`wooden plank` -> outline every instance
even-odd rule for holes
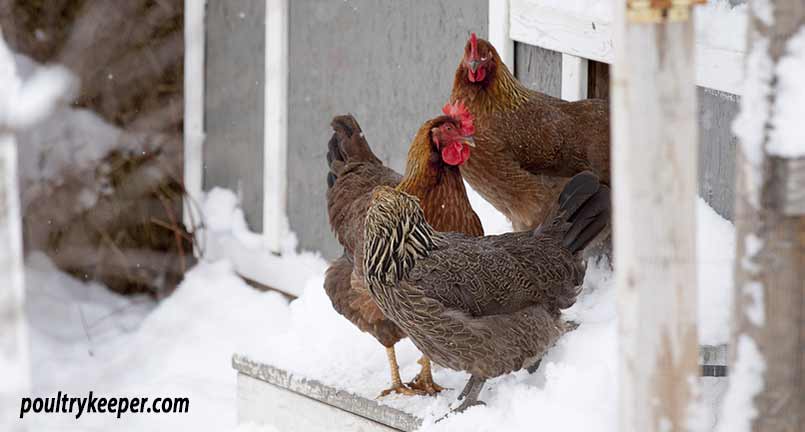
[[[612,64],[614,56],[613,33],[612,24],[598,17],[578,15],[541,4],[533,0],[510,0],[510,36],[513,40],[584,58]],[[742,90],[744,53],[708,46],[705,41],[695,43],[696,59],[696,83],[701,86],[741,95]]]
[[[388,406],[381,404],[375,400],[367,399],[344,390],[337,389],[323,384],[316,380],[299,377],[273,366],[252,361],[245,356],[235,355],[232,360],[233,368],[237,370],[240,375],[245,375],[285,390],[313,400],[349,413],[353,416],[361,417],[397,430],[410,431],[418,429],[421,424],[422,420],[409,414]],[[244,415],[254,416],[254,411],[249,406],[253,402],[249,402],[245,407]],[[336,414],[328,410],[324,410],[327,414],[327,418],[332,418]],[[294,425],[293,430],[309,430]],[[276,406],[271,407],[263,405],[262,409],[267,410],[273,407],[276,412]],[[349,429],[329,428],[321,430],[351,430]],[[244,421],[251,419],[242,417],[239,413],[240,419]],[[318,428],[324,427],[316,423]],[[239,385],[239,394],[241,390]]]
[[[805,32],[805,4],[799,0],[771,0],[765,8],[749,8],[749,43],[747,69],[747,88],[752,90],[743,101],[743,109],[736,122],[740,127],[737,168],[735,308],[733,343],[734,370],[741,371],[740,381],[749,385],[731,395],[733,399],[753,403],[753,412],[743,417],[742,429],[756,432],[805,431],[805,357],[802,350],[805,337],[805,213],[794,210],[798,196],[790,200],[789,192],[800,196],[805,177],[805,163],[797,155],[775,154],[772,148],[781,145],[802,146],[801,141],[783,142],[777,140],[798,138],[776,136],[768,130],[801,127],[801,120],[781,117],[777,101],[785,96],[787,104],[805,105],[800,93],[786,91],[783,82],[793,79],[779,74],[781,58],[789,55],[790,44]]]
[[[334,431],[390,432],[399,430],[321,402],[317,400],[255,378],[239,372],[237,379],[237,397],[238,423],[268,424],[280,431],[329,432]]]
[[[562,54],[539,47],[518,42],[515,45],[515,73],[518,80],[531,89],[536,90],[554,97],[561,97],[562,69]]]
[[[184,186],[191,200],[190,205],[184,205],[183,219],[186,226],[192,227],[200,222],[200,216],[192,204],[200,201],[203,187],[203,153],[204,131],[204,88],[205,18],[206,0],[184,0],[184,39],[185,43],[184,68],[184,105],[183,142]]]
[[[735,164],[737,140],[732,131],[732,124],[739,110],[738,97],[728,93],[699,87],[697,91],[698,107],[698,128],[700,137],[698,174],[699,180],[699,195],[721,216],[729,220],[733,220],[735,200]]]
[[[588,73],[588,98],[609,99],[609,65],[605,63],[594,61],[588,61],[589,70]]]
[[[561,98],[568,101],[576,101],[587,98],[588,94],[588,62],[586,59],[568,54],[562,54],[562,59]]]
[[[0,387],[0,429],[7,431],[21,431],[26,428],[20,423],[15,408],[19,406],[20,398],[30,394],[30,366],[27,328],[24,316],[24,280],[22,256],[21,221],[17,180],[17,153],[15,139],[0,123],[0,367],[3,372],[3,383]],[[4,50],[3,41],[0,36],[0,50]]]
[[[504,63],[512,71],[514,67],[514,42],[509,36],[509,0],[489,0],[488,7],[488,41],[493,44]]]
[[[619,430],[649,432],[687,431],[694,392],[691,382],[699,374],[696,317],[697,304],[696,229],[697,149],[693,21],[655,24],[639,24],[626,21],[625,2],[616,2],[616,61],[612,70],[612,108],[613,158],[614,228],[615,274],[619,323]]]
[[[263,227],[267,248],[278,253],[282,241],[289,229],[287,225],[287,131],[289,54],[288,41],[289,0],[268,0],[266,4],[265,57],[265,110],[263,216]]]

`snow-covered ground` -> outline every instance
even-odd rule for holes
[[[203,204],[208,224],[207,251],[235,243],[254,251],[254,266],[264,262],[276,287],[302,295],[291,303],[277,293],[261,293],[243,283],[225,258],[198,264],[175,293],[158,305],[145,298],[120,297],[95,284],[78,281],[56,271],[43,255],[30,255],[27,267],[28,313],[31,330],[35,395],[54,396],[58,390],[82,397],[90,391],[107,396],[185,396],[191,398],[189,414],[125,414],[121,421],[112,415],[92,414],[77,420],[68,414],[28,414],[23,421],[33,430],[186,430],[230,430],[236,427],[235,373],[230,366],[231,354],[239,352],[372,398],[389,383],[385,351],[371,336],[361,333],[333,310],[321,286],[326,262],[314,253],[295,253],[291,237],[282,259],[260,251],[260,238],[247,230],[233,193],[219,189],[209,192]],[[583,296],[566,314],[582,325],[559,341],[534,375],[521,372],[491,380],[481,396],[488,404],[434,425],[433,419],[444,414],[467,378],[463,373],[437,368],[436,381],[453,389],[436,398],[391,396],[382,402],[426,417],[425,430],[533,430],[534,425],[568,431],[616,431],[615,397],[616,332],[614,287],[610,270],[593,266],[588,271]],[[700,252],[709,258],[701,262],[700,329],[702,341],[711,344],[726,342],[733,228],[700,200],[699,207]],[[489,233],[510,230],[507,220],[471,191],[471,200]],[[418,370],[416,348],[407,340],[396,345],[403,379],[410,379]],[[239,430],[274,430],[253,425],[242,425]]]

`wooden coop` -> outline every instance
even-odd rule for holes
[[[774,430],[771,419],[783,417],[805,429],[801,342],[805,272],[805,160],[764,154],[761,167],[748,160],[732,127],[744,96],[746,45],[743,40],[724,45],[696,35],[694,1],[614,1],[614,11],[578,10],[539,0],[456,0],[375,2],[370,0],[327,2],[308,0],[184,0],[184,49],[183,184],[192,198],[217,185],[237,191],[250,229],[264,235],[266,248],[280,254],[285,236],[294,231],[301,247],[334,259],[340,252],[326,221],[324,160],[331,116],[350,112],[360,119],[379,157],[399,171],[415,128],[447,100],[457,59],[443,53],[459,53],[470,31],[489,39],[521,82],[532,88],[563,99],[605,98],[611,100],[614,150],[615,259],[620,325],[620,424],[623,431],[685,431],[689,403],[695,399],[690,378],[710,379],[722,398],[739,351],[737,345],[699,346],[696,337],[696,292],[695,201],[697,193],[720,215],[735,223],[738,236],[737,259],[757,264],[736,268],[734,341],[751,334],[766,359],[767,386],[755,398],[759,413],[752,430]],[[236,354],[232,366],[237,370],[239,420],[290,427],[305,413],[305,430],[415,430],[422,419]],[[18,209],[14,197],[12,129],[0,125],[0,181],[0,238],[19,239]],[[774,0],[776,25],[761,25],[756,16],[750,24],[750,49],[761,49],[751,41],[762,35],[771,39],[769,55],[779,61],[782,45],[805,19],[800,0]],[[0,317],[14,325],[2,325],[1,341],[24,339],[20,309],[22,282],[18,277],[4,284],[15,289],[0,292]],[[766,326],[747,316],[746,309],[755,301],[746,286],[764,284]],[[0,251],[0,265],[20,267],[18,240]],[[13,349],[0,355],[14,360],[24,375],[25,353]],[[259,283],[259,276],[234,260],[235,270]],[[185,206],[184,222],[199,218],[192,207]],[[747,243],[750,234],[765,241],[763,249]],[[780,402],[774,392],[799,395]],[[761,176],[762,190],[750,186]]]

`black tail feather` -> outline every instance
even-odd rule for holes
[[[575,176],[566,185],[559,197],[559,217],[563,228],[562,244],[574,253],[579,252],[589,245],[608,225],[610,221],[611,211],[610,191],[608,187],[601,184],[597,176],[590,172],[585,171]]]

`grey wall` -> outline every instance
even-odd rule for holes
[[[395,169],[402,170],[410,140],[423,121],[438,114],[449,96],[454,72],[462,54],[463,46],[471,31],[484,38],[487,33],[487,0],[409,0],[380,2],[373,0],[295,0],[290,3],[290,57],[288,159],[288,215],[291,228],[297,233],[302,248],[322,251],[327,257],[336,257],[341,251],[328,226],[325,207],[326,175],[326,145],[331,133],[329,122],[334,115],[349,112],[355,115],[377,155]]]
[[[561,97],[561,84],[562,62],[560,53],[539,47],[517,42],[515,42],[515,75],[523,84],[530,88],[555,97]]]
[[[732,221],[735,196],[735,165],[737,138],[732,134],[731,127],[732,122],[739,110],[739,98],[732,94],[704,88],[698,88],[699,122],[699,193],[714,209],[717,213]]]
[[[204,186],[205,190],[215,186],[227,187],[239,193],[247,220],[252,230],[261,231],[262,225],[264,90],[265,0],[228,0],[207,2],[206,30],[205,103]]]

